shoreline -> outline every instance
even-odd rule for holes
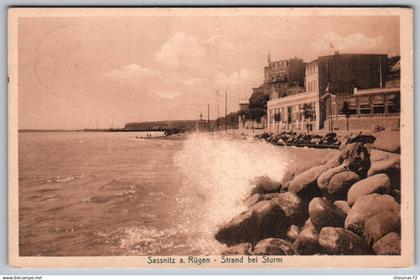
[[[245,202],[247,209],[219,227],[213,238],[226,246],[221,255],[397,255],[401,254],[400,243],[400,187],[400,152],[399,131],[381,131],[372,134],[350,133],[343,137],[335,134],[310,138],[335,144],[337,152],[332,155],[321,165],[306,166],[303,170],[290,171],[280,183],[265,176],[259,177]],[[284,144],[285,139],[300,141],[309,139],[307,134],[292,132],[284,132],[276,135],[267,133],[252,136],[256,139],[280,146],[293,146]]]

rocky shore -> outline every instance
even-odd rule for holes
[[[359,134],[340,139],[335,135],[330,134],[322,138],[314,137],[304,139],[297,134],[261,135],[258,138],[274,141],[289,139],[293,136],[295,140],[310,142],[314,139],[337,145],[341,152],[336,153],[323,164],[318,166],[306,166],[305,170],[287,172],[282,181],[278,182],[264,176],[257,179],[254,188],[244,202],[249,208],[221,226],[215,234],[216,240],[227,245],[222,255],[375,255],[400,255],[400,131],[383,131],[375,134]]]
[[[275,145],[286,146],[310,147],[323,148],[334,148],[338,149],[343,141],[345,141],[346,137],[337,136],[337,134],[333,132],[324,135],[313,133],[315,134],[311,134],[293,131],[284,131],[278,134],[268,133],[267,132],[256,136],[257,139],[263,139]]]

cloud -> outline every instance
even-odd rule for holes
[[[183,94],[182,93],[177,91],[171,90],[160,90],[155,93],[159,96],[159,97],[167,99],[171,99],[179,96]]]
[[[193,36],[189,36],[182,32],[176,32],[175,35],[168,39],[155,54],[155,60],[159,62],[166,67],[170,67],[174,68],[182,66],[191,66],[195,65],[195,61],[204,59],[206,55],[206,48],[197,38]]]
[[[316,41],[311,44],[311,47],[318,51],[324,53],[326,52],[331,53],[332,51],[349,52],[356,53],[371,52],[369,53],[381,51],[381,46],[384,45],[384,36],[373,37],[369,37],[362,33],[353,33],[346,36],[338,35],[340,34],[330,31],[323,35]]]
[[[193,77],[192,78],[188,78],[184,80],[181,82],[183,85],[190,86],[194,86],[198,84],[202,83],[206,81],[206,79]]]
[[[244,67],[237,69],[227,67],[221,68],[224,63],[229,65],[233,62],[226,63],[226,57],[234,61],[235,46],[221,35],[209,37],[195,37],[182,32],[177,32],[165,40],[159,48],[155,51],[153,59],[146,67],[135,63],[123,66],[108,73],[109,76],[131,80],[130,86],[141,87],[143,94],[147,94],[151,98],[174,99],[181,96],[189,99],[200,98],[206,103],[213,97],[216,90],[223,90],[227,87],[232,100],[236,100],[252,87],[257,86],[261,81],[263,75]]]
[[[137,64],[128,64],[130,65],[125,65],[118,69],[116,69],[106,73],[107,77],[108,76],[125,79],[137,79],[143,77],[151,71],[147,68]]]
[[[237,48],[231,43],[223,36],[223,35],[220,34],[213,36],[208,39],[204,42],[204,45],[213,50],[219,55],[222,55],[229,56],[237,51]]]

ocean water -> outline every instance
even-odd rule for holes
[[[281,148],[262,142],[208,134],[191,134],[187,136],[139,139],[137,133],[63,132],[25,132],[19,134],[19,248],[21,256],[104,256],[141,255],[194,255],[218,254],[223,247],[213,237],[217,227],[245,209],[243,202],[252,187],[252,182],[257,176],[266,175],[280,181],[289,169],[313,161],[321,163],[329,156],[330,151],[300,148]]]

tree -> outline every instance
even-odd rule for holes
[[[254,92],[250,98],[249,99],[249,108],[258,108],[266,110],[267,108],[267,103],[269,99],[269,97],[268,95],[264,95],[264,93],[260,92]]]
[[[247,119],[255,120],[259,120],[261,117],[265,116],[266,112],[266,110],[261,108],[250,108],[247,113],[246,116]]]
[[[348,101],[344,101],[341,110],[340,109],[341,114],[344,114],[346,118],[346,120],[347,132],[349,129],[349,122],[348,120],[350,116],[352,113],[352,111],[350,110]]]

